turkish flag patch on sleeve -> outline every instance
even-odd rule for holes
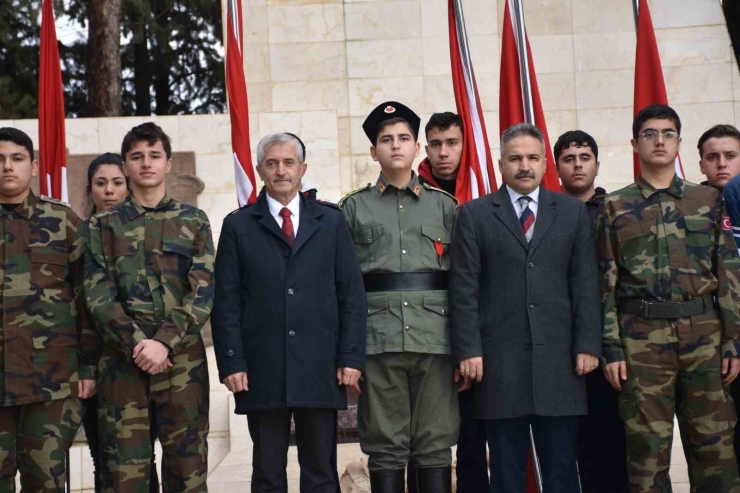
[[[722,219],[722,229],[726,231],[730,231],[732,230],[732,226],[731,221],[729,216],[723,216]]]

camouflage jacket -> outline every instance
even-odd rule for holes
[[[0,207],[0,253],[2,273],[2,324],[0,330],[0,394],[4,407],[65,398],[77,395],[77,381],[81,378],[95,379],[95,355],[96,334],[89,324],[81,294],[83,241],[76,236],[81,220],[66,204],[46,197],[37,197],[32,193],[12,211]]]
[[[106,344],[114,346],[125,356],[130,358],[133,350],[140,341],[150,337],[168,346],[173,354],[192,337],[199,337],[201,328],[208,318],[212,309],[214,289],[214,250],[209,220],[203,211],[165,196],[153,210],[147,211],[130,195],[123,203],[92,218],[89,223],[85,273],[84,292],[88,307]],[[157,323],[156,333],[147,335],[143,327]]]
[[[374,187],[369,185],[346,196],[338,204],[351,228],[356,251],[363,273],[390,273],[436,271],[448,271],[450,267],[450,246],[454,224],[457,216],[456,199],[444,191],[420,183],[416,174],[405,187],[400,189],[388,184],[382,174]],[[451,354],[448,295],[446,290],[420,291],[367,292],[368,319],[367,324],[367,355],[388,352],[412,352],[434,354]]]
[[[620,326],[619,299],[635,298],[665,301],[685,301],[712,293],[717,297],[723,330],[722,339],[722,357],[740,355],[740,296],[739,287],[740,274],[735,243],[730,230],[723,228],[724,206],[721,194],[716,189],[687,182],[676,176],[668,189],[659,192],[640,176],[635,183],[608,195],[599,213],[596,226],[596,244],[602,278],[602,301],[604,322],[603,343],[604,359],[608,362],[623,361],[624,357],[620,337]]]

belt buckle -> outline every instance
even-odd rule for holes
[[[649,315],[649,312],[650,302],[646,301],[645,299],[641,299],[640,302],[640,315],[644,318],[649,318],[648,313]]]

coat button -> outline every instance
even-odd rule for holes
[[[287,291],[288,296],[289,295],[293,295],[294,294],[294,290],[291,288],[290,287]]]
[[[403,251],[402,249],[402,254],[405,255],[406,255],[407,251],[404,249]]]
[[[232,356],[234,355],[234,351],[231,349],[230,348],[227,352],[227,356],[231,357]]]
[[[407,301],[403,301],[403,306],[406,307],[408,306],[408,302]]]
[[[533,268],[534,267],[534,263],[532,262],[530,262],[526,265],[530,268]]]
[[[531,343],[528,343],[525,345],[525,349],[530,350],[532,349],[532,345]]]
[[[11,220],[13,219],[13,215],[11,214],[10,214],[6,217]]]
[[[406,325],[408,326],[405,326],[404,330],[407,332],[410,331],[410,326]]]
[[[287,257],[291,254],[290,253],[289,251],[284,251],[282,255],[284,256],[282,257]]]
[[[349,349],[352,351],[354,351],[356,349],[356,345],[354,343],[350,343],[349,345]]]
[[[295,336],[295,332],[294,330],[290,330],[288,333],[288,334],[290,337],[294,337]]]
[[[403,205],[399,205],[399,209],[403,209]]]
[[[532,309],[535,307],[535,304],[533,303],[529,303],[528,306],[531,310]]]

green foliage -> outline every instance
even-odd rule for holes
[[[226,112],[221,10],[218,2],[211,0],[123,0],[123,14],[121,23],[122,95],[122,115],[216,113]],[[0,119],[37,118],[41,0],[0,0]],[[87,112],[87,43],[86,39],[61,39],[59,46],[67,116],[91,116]],[[97,0],[54,0],[56,19],[66,16],[80,24],[80,30],[86,34],[89,2]],[[145,84],[134,85],[136,76]]]

